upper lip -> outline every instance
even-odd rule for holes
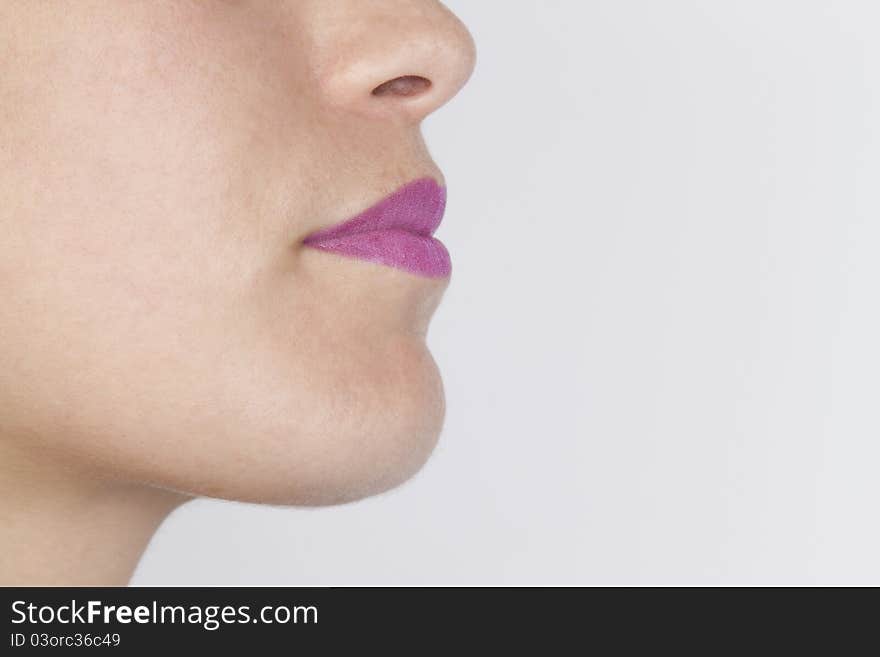
[[[306,245],[356,234],[379,231],[400,230],[428,237],[434,233],[442,221],[446,202],[446,189],[432,177],[422,177],[406,183],[390,194],[349,219],[311,233],[303,241]]]

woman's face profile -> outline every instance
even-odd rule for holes
[[[415,472],[429,455],[442,426],[444,407],[441,380],[423,338],[449,279],[446,269],[395,266],[308,243],[308,237],[354,217],[398,191],[417,190],[405,208],[442,207],[442,179],[421,141],[419,122],[460,90],[473,69],[474,45],[461,23],[434,0],[147,0],[59,2],[4,1],[0,6],[0,433],[3,453],[107,480],[142,483],[192,494],[273,503],[324,504],[348,501],[393,487]]]

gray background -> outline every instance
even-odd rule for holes
[[[454,256],[453,282],[431,328],[429,340],[446,382],[449,412],[440,445],[426,468],[402,489],[349,506],[309,511],[201,501],[182,507],[161,528],[136,573],[133,584],[641,584],[880,583],[877,468],[880,455],[880,38],[880,5],[874,1],[690,0],[458,0],[447,3],[471,28],[479,48],[479,65],[468,89],[424,125],[433,154],[449,178],[449,212],[439,234]]]

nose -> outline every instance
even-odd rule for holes
[[[436,0],[321,0],[312,5],[313,67],[323,101],[334,107],[375,118],[392,118],[417,123],[457,94],[471,75],[475,62],[475,46],[470,33],[456,16]]]

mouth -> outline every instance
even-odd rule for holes
[[[446,189],[430,178],[422,178],[410,182],[372,206],[346,221],[312,233],[303,240],[304,245],[320,250],[396,268],[420,276],[431,278],[447,278],[451,272],[451,261],[447,248],[433,236],[442,219],[446,202]]]

